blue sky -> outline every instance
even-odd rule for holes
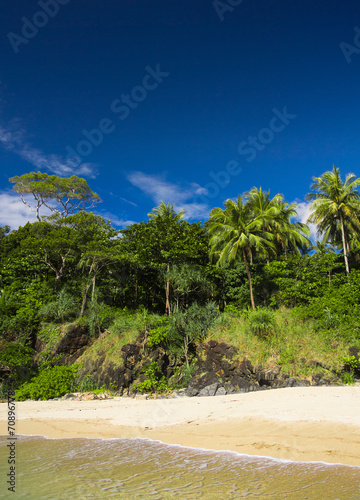
[[[303,198],[310,189],[311,179],[336,165],[344,175],[350,171],[360,176],[360,30],[360,3],[347,0],[310,1],[290,0],[108,0],[14,0],[3,5],[0,21],[0,225],[8,224],[14,229],[35,217],[13,191],[8,177],[38,170],[65,176],[74,174],[84,178],[104,201],[95,209],[118,228],[147,219],[147,213],[162,200],[186,210],[189,221],[205,220],[212,208],[256,186],[275,194],[281,192],[289,202],[298,201],[300,218],[305,221],[309,209]]]

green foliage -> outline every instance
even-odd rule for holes
[[[45,350],[51,352],[52,348],[57,344],[61,337],[62,333],[62,328],[60,324],[54,323],[41,323],[37,336],[45,346]]]
[[[10,233],[10,226],[6,225],[4,226],[0,226],[0,241],[4,238],[6,234]]]
[[[353,385],[355,382],[355,377],[353,372],[345,372],[341,374],[341,379],[343,383],[349,385]]]
[[[30,367],[32,364],[32,357],[35,351],[31,348],[18,343],[14,344],[9,344],[5,347],[0,350],[0,364],[13,367],[21,366],[24,367]]]
[[[347,356],[349,357],[344,357],[343,356],[342,361],[344,364],[346,369],[355,370],[360,370],[360,363],[358,359],[354,356]]]
[[[70,319],[74,318],[76,314],[78,308],[75,300],[73,296],[71,295],[63,288],[58,294],[56,300],[52,302],[48,303],[40,308],[39,315],[43,318],[48,321],[56,321],[63,322]]]
[[[65,217],[77,210],[82,210],[93,207],[96,202],[100,201],[99,196],[92,191],[85,180],[74,175],[68,178],[59,177],[59,176],[46,174],[39,171],[13,177],[8,180],[15,184],[13,190],[20,194],[23,202],[35,212],[39,220],[41,220],[40,212],[40,208],[44,206],[51,210],[55,216]],[[32,194],[35,200],[33,209],[28,203],[23,196],[28,194]]]
[[[39,309],[43,306],[46,301],[53,298],[53,293],[47,282],[42,282],[38,279],[35,279],[31,282],[22,281],[19,279],[14,279],[11,284],[7,285],[0,296],[0,333],[5,339],[12,340],[25,341],[29,335],[37,330],[39,322],[38,313]]]
[[[326,307],[323,314],[322,321],[324,328],[329,329],[333,329],[337,327],[339,322],[336,315],[332,313],[328,307]]]
[[[283,366],[286,365],[293,365],[296,360],[298,354],[295,347],[293,346],[285,346],[287,347],[282,347],[280,350],[280,356],[278,362],[278,364]]]
[[[99,389],[96,383],[92,378],[91,374],[86,374],[76,385],[74,391],[75,392],[92,392]]]
[[[21,401],[28,399],[41,400],[46,400],[62,396],[71,391],[78,372],[79,366],[73,366],[60,366],[50,367],[43,370],[35,377],[28,382],[22,385],[15,393],[16,400]]]
[[[238,317],[237,318],[241,317],[241,312],[235,305],[231,304],[227,304],[224,309],[224,312],[234,317]]]
[[[351,173],[347,175],[344,182],[341,178],[339,169],[333,166],[333,170],[326,172],[319,177],[313,177],[313,183],[311,187],[314,191],[308,194],[306,198],[312,202],[310,208],[312,212],[307,221],[318,224],[318,231],[324,235],[323,240],[325,243],[330,242],[342,248],[346,267],[346,272],[349,273],[348,252],[349,245],[355,241],[359,242],[358,238],[360,227],[358,216],[360,208],[360,194],[357,188],[360,184],[360,179],[356,179],[355,175]]]
[[[173,311],[186,308],[189,304],[195,300],[200,300],[204,301],[208,296],[211,289],[211,283],[206,277],[202,268],[198,265],[186,263],[179,264],[181,265],[173,264],[165,273],[165,280],[169,281],[173,298],[173,305],[171,309]]]
[[[0,364],[7,366],[12,370],[8,383],[17,386],[34,374],[35,370],[33,360],[34,350],[17,342],[13,344],[8,344],[0,350]]]
[[[158,345],[162,343],[166,340],[168,333],[168,327],[166,326],[160,326],[156,328],[155,328],[150,331],[150,336],[148,340],[148,345],[152,347],[153,346]]]
[[[187,310],[175,312],[169,319],[169,326],[168,337],[169,348],[175,353],[181,349],[185,357],[187,366],[190,366],[190,352],[195,350],[195,343],[204,341],[210,328],[214,326],[221,317],[218,308],[214,302],[209,302],[204,306],[197,304],[195,301]]]
[[[162,393],[170,391],[171,387],[167,384],[165,376],[161,374],[161,373],[156,362],[151,362],[149,366],[146,367],[144,372],[146,377],[144,381],[137,384],[135,388],[137,392],[144,393]]]
[[[257,335],[261,337],[268,337],[272,333],[273,333],[276,326],[276,322],[274,314],[271,310],[264,308],[259,308],[255,310],[248,313],[248,318],[249,326],[252,333]]]
[[[169,319],[169,341],[176,343],[182,343],[185,336],[191,342],[200,342],[204,340],[209,330],[220,316],[217,306],[214,302],[208,302],[204,307],[194,302],[189,308],[184,311],[174,313]]]

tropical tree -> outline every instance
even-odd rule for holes
[[[0,230],[0,241],[4,238],[6,234],[10,233],[10,226],[6,225],[2,227],[1,225]]]
[[[149,219],[154,221],[158,226],[162,228],[166,231],[170,230],[171,223],[176,223],[182,219],[185,213],[183,209],[177,213],[174,208],[174,204],[170,206],[170,204],[166,204],[165,202],[161,201],[159,206],[154,208],[153,211],[148,214]],[[166,298],[165,313],[169,315],[171,314],[170,301],[170,280],[167,276],[165,285],[166,293]],[[166,272],[169,273],[170,263],[168,259],[167,264]]]
[[[284,252],[286,261],[288,251],[299,255],[303,250],[307,248],[311,243],[309,239],[310,235],[310,230],[307,224],[291,220],[298,215],[297,210],[297,204],[295,203],[290,204],[284,200],[282,195],[278,194],[273,198],[272,203],[273,206],[276,210],[276,214],[271,229],[275,236],[275,240]]]
[[[92,286],[91,302],[94,303],[95,297],[95,289],[97,277],[111,264],[120,260],[120,254],[115,255],[113,240],[118,233],[111,225],[109,221],[106,221],[100,216],[81,211],[74,215],[67,218],[64,223],[76,230],[79,241],[79,249],[81,256],[77,263],[77,267],[86,273],[80,317],[84,314],[88,293],[91,286]]]
[[[128,255],[128,260],[133,270],[132,274],[136,276],[135,287],[139,286],[137,276],[146,274],[150,271],[156,274],[163,284],[165,279],[165,314],[171,314],[170,299],[170,280],[168,274],[172,265],[187,263],[206,265],[208,252],[206,234],[200,223],[190,223],[181,219],[183,214],[174,212],[171,207],[163,203],[149,214],[150,220],[132,225],[121,231],[123,235],[120,242],[121,252]],[[153,289],[151,293],[153,293],[157,284],[153,279],[152,285]]]
[[[357,189],[360,183],[360,179],[357,179],[353,173],[346,174],[345,183],[341,178],[339,169],[333,166],[333,170],[326,172],[319,177],[313,177],[312,192],[308,193],[306,199],[312,202],[310,207],[312,211],[307,221],[318,224],[318,233],[323,235],[323,241],[338,244],[339,242],[339,234],[341,234],[341,246],[343,251],[346,271],[349,275],[349,269],[348,256],[351,238],[358,237],[360,229],[359,212],[360,214],[360,195]]]
[[[180,264],[173,264],[168,271],[165,272],[166,281],[170,283],[173,297],[175,302],[172,307],[172,311],[187,308],[190,302],[190,297],[194,298],[202,294],[207,297],[208,291],[211,290],[211,284],[204,273],[204,269],[197,265],[186,263]]]
[[[264,228],[264,217],[254,214],[249,203],[244,203],[242,197],[239,195],[236,201],[229,199],[224,203],[225,211],[218,207],[212,209],[207,226],[208,232],[210,237],[211,255],[217,262],[217,266],[223,266],[234,261],[239,258],[244,260],[249,283],[251,304],[254,310],[256,305],[254,301],[250,265],[253,260],[253,253],[257,251],[260,256],[268,255],[270,251],[275,249],[273,241],[274,237],[272,233]]]
[[[310,242],[308,238],[310,231],[306,224],[291,221],[292,218],[297,216],[296,204],[288,204],[280,193],[270,199],[270,191],[265,192],[260,188],[255,187],[249,192],[245,196],[254,215],[261,220],[263,229],[273,234],[276,247],[276,255],[284,252],[286,260],[288,250],[299,254],[299,248],[309,245]],[[267,261],[269,264],[269,248],[267,250]],[[270,249],[273,254],[273,249]]]
[[[52,212],[54,217],[66,217],[78,210],[83,210],[91,208],[100,200],[99,196],[94,192],[90,188],[85,180],[74,175],[68,178],[64,178],[54,175],[38,172],[31,172],[20,176],[16,176],[9,179],[10,182],[14,183],[13,190],[20,194],[23,203],[36,213],[36,217],[40,221],[47,217],[40,215],[40,208],[43,206]],[[35,206],[31,205],[26,198],[27,195],[33,195],[35,202]]]
[[[184,209],[180,209],[177,213],[174,208],[174,203],[173,205],[167,204],[162,200],[158,206],[153,208],[153,211],[147,214],[150,220],[160,220],[165,223],[169,220],[173,220],[175,221],[179,220],[183,218],[186,212]]]

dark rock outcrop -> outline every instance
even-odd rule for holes
[[[189,396],[210,396],[224,394],[242,393],[273,388],[296,387],[304,387],[312,385],[338,385],[339,380],[334,369],[315,361],[306,362],[305,358],[302,362],[312,366],[319,367],[329,372],[329,376],[325,378],[323,374],[313,375],[305,379],[299,379],[282,373],[281,366],[275,366],[271,369],[255,368],[249,360],[245,358],[239,361],[239,351],[233,347],[222,343],[212,341],[198,346],[194,374],[185,393]]]

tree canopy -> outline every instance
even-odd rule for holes
[[[360,183],[360,179],[357,179],[354,174],[350,173],[346,175],[345,182],[341,178],[339,169],[333,166],[333,170],[326,172],[319,177],[313,177],[312,192],[308,193],[306,199],[312,201],[311,208],[312,212],[308,219],[308,222],[317,223],[319,234],[323,234],[323,242],[339,245],[340,241],[344,256],[346,271],[349,274],[349,268],[348,255],[350,248],[350,242],[353,238],[358,239],[360,228],[359,213],[360,215],[360,195],[357,189]]]
[[[19,193],[24,204],[28,206],[35,213],[39,221],[44,220],[47,216],[41,216],[40,211],[41,207],[46,207],[56,217],[66,217],[74,213],[79,210],[85,210],[93,207],[100,199],[98,195],[90,189],[85,179],[80,178],[74,175],[68,178],[64,178],[54,175],[50,175],[40,172],[32,172],[19,176],[14,176],[8,180],[15,184],[13,188],[15,192]],[[35,204],[31,205],[25,197],[30,194],[34,196]]]

